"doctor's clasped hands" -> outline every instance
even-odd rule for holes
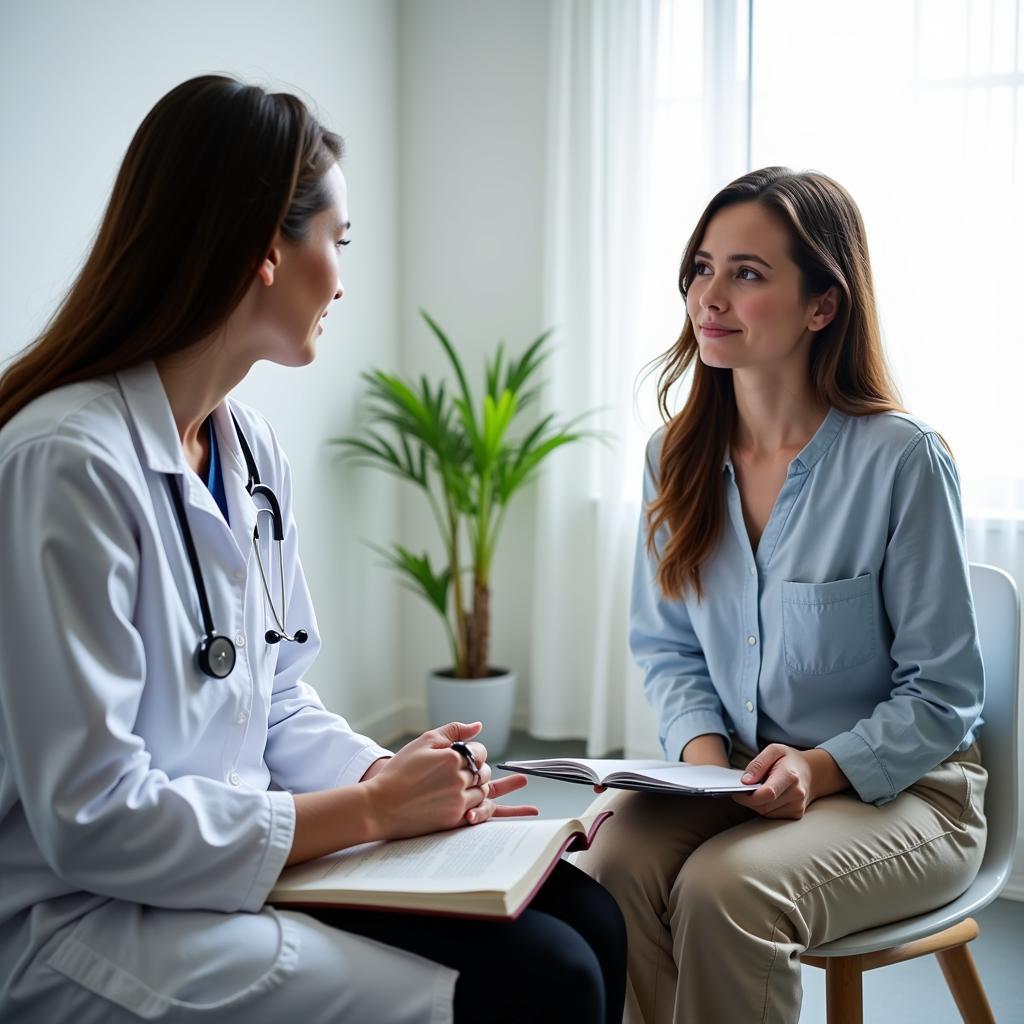
[[[481,731],[482,723],[463,724],[455,722],[426,732],[405,746],[393,757],[380,759],[370,766],[362,781],[373,794],[373,815],[380,838],[393,839],[481,823],[494,816],[522,816],[539,814],[535,806],[497,805],[494,800],[524,787],[528,783],[524,775],[512,775],[492,781],[486,748],[479,742],[467,742],[480,768],[478,778],[468,767],[465,759],[451,744],[456,741],[469,741]]]
[[[466,742],[480,769],[477,774],[469,769],[465,757],[451,744],[470,740],[482,730],[482,723],[463,724],[455,722],[426,732],[402,748],[397,754],[373,761],[358,783],[314,792],[294,793],[295,829],[287,864],[299,863],[349,846],[385,839],[404,838],[478,824],[494,816],[522,816],[539,814],[536,806],[497,805],[494,800],[524,787],[528,783],[524,775],[512,775],[493,781],[485,747],[480,742]]]

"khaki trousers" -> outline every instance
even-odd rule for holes
[[[861,801],[850,791],[816,800],[799,820],[765,820],[726,797],[678,797],[619,791],[603,793],[591,808],[616,812],[601,828],[593,848],[572,858],[576,864],[604,885],[617,900],[626,920],[629,945],[626,1024],[796,1024],[801,1011],[800,954],[803,950],[856,931],[916,915],[951,901],[968,887],[980,865],[987,836],[982,802],[987,779],[976,745],[946,761],[881,808]],[[744,768],[753,755],[741,746],[733,748],[732,765]]]

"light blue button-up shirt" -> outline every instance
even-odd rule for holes
[[[886,803],[953,752],[971,745],[980,722],[984,680],[968,574],[957,469],[935,431],[907,415],[891,413],[852,418],[832,408],[811,440],[793,461],[755,553],[751,548],[731,459],[722,466],[728,513],[718,548],[702,568],[703,598],[699,603],[690,589],[681,600],[665,600],[655,581],[657,563],[646,551],[646,516],[641,516],[631,602],[630,647],[644,674],[645,692],[657,715],[659,736],[668,759],[678,759],[688,741],[703,733],[733,734],[755,751],[774,740],[800,748],[821,747],[831,754],[863,801]],[[662,430],[648,443],[644,506],[654,500]],[[667,527],[656,536],[657,550],[664,550]]]

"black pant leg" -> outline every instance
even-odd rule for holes
[[[454,1000],[455,1018],[458,1022],[488,1021],[497,1024],[563,1024],[567,1021],[595,1024],[621,1020],[625,980],[625,939],[617,959],[607,925],[607,905],[585,884],[593,881],[566,863],[559,865],[534,899],[558,909],[558,914],[530,906],[514,921],[488,921],[409,914],[323,909],[309,911],[327,924],[413,952],[459,971]],[[601,948],[599,953],[568,919],[581,919]],[[610,902],[621,928],[617,905],[597,883],[592,884]],[[596,917],[605,927],[594,925]]]
[[[605,986],[607,1024],[620,1024],[623,1016],[626,983],[627,943],[625,922],[618,904],[607,890],[584,872],[565,861],[560,861],[546,883],[531,902],[530,909],[546,913],[565,922],[581,935],[592,948],[600,963]]]

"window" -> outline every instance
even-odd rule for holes
[[[1019,255],[1024,236],[1024,0],[865,0],[855,5],[824,4],[810,0],[662,0],[651,190],[651,241],[645,249],[645,320],[636,360],[642,364],[670,346],[682,325],[683,307],[675,282],[682,248],[705,203],[718,188],[748,168],[778,163],[823,171],[844,184],[857,200],[866,221],[887,355],[908,409],[940,430],[954,449],[963,479],[966,510],[976,515],[1024,518],[1024,463],[1014,439],[1024,438],[1019,411],[1024,378],[1024,304]],[[653,380],[647,379],[637,398],[643,421],[629,444],[635,448],[655,424]]]

